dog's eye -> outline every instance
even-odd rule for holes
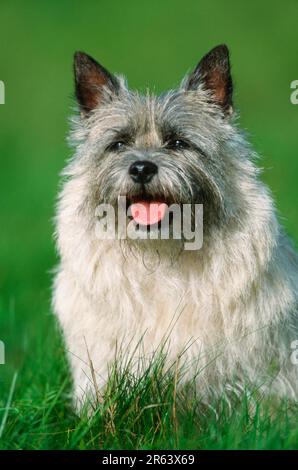
[[[123,150],[126,145],[125,142],[121,141],[116,141],[118,142],[115,142],[110,145],[109,145],[108,149],[111,151],[118,151]]]
[[[167,147],[173,149],[184,149],[189,148],[189,144],[185,141],[180,139],[172,139],[174,140],[170,140],[167,144]]]

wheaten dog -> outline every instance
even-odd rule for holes
[[[272,393],[296,398],[298,393],[298,366],[291,362],[291,343],[297,339],[297,291],[298,269],[297,257],[277,218],[270,192],[260,180],[254,161],[256,155],[237,126],[232,105],[232,84],[227,46],[218,46],[203,58],[191,75],[185,78],[180,88],[159,96],[141,95],[128,89],[123,79],[112,75],[85,53],[75,54],[76,93],[81,115],[75,118],[71,139],[76,152],[64,171],[64,180],[57,210],[57,242],[61,260],[54,286],[54,308],[63,330],[73,374],[76,403],[79,408],[87,396],[92,399],[94,387],[90,369],[90,358],[94,368],[98,387],[104,387],[110,366],[114,359],[116,347],[133,351],[135,371],[141,362],[145,365],[162,343],[167,343],[169,365],[182,353],[180,364],[184,363],[186,380],[196,375],[197,385],[207,399],[210,391],[221,394],[228,388],[238,389],[247,384],[255,384]],[[199,250],[185,249],[183,234],[178,240],[170,230],[169,240],[105,239],[99,236],[96,228],[99,221],[97,209],[103,203],[117,209],[119,196],[126,198],[130,212],[124,224],[132,223],[144,233],[161,231],[160,225],[170,204],[174,204],[183,211],[184,205],[203,204],[203,245]],[[115,224],[119,226],[119,215],[116,211]],[[140,217],[140,206],[145,209]]]

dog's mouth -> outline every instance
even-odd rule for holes
[[[142,193],[128,198],[127,201],[127,213],[130,218],[134,220],[137,225],[145,227],[155,226],[159,224],[165,217],[167,213],[169,205],[167,201],[163,197],[157,196],[152,196],[146,193]]]

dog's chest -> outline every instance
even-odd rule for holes
[[[109,324],[113,338],[120,340],[125,337],[128,341],[132,339],[144,337],[145,342],[155,348],[170,334],[171,341],[182,347],[189,341],[203,334],[208,322],[208,314],[214,307],[212,300],[212,294],[203,286],[198,273],[194,267],[181,265],[177,266],[159,265],[154,269],[150,269],[145,263],[130,259],[123,263],[114,263],[109,277],[106,270],[102,269],[100,282],[101,290],[99,310],[101,318]]]

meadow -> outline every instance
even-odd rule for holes
[[[294,0],[283,2],[253,0],[245,5],[235,1],[219,2],[164,0],[115,2],[66,0],[47,2],[2,0],[0,10],[0,79],[5,85],[5,104],[0,104],[0,224],[0,339],[5,345],[5,364],[0,366],[0,449],[186,448],[191,449],[298,449],[297,404],[285,402],[273,403],[245,393],[231,409],[219,399],[207,410],[198,397],[176,389],[177,379],[174,371],[162,371],[162,359],[153,363],[140,380],[134,380],[129,373],[114,371],[102,402],[92,420],[85,414],[78,419],[71,408],[71,381],[62,340],[51,311],[52,271],[58,261],[53,239],[53,219],[60,172],[71,153],[66,140],[69,124],[68,119],[74,108],[72,66],[73,51],[82,50],[92,55],[111,71],[127,75],[130,86],[142,90],[148,88],[157,92],[175,86],[210,48],[224,42],[230,47],[235,89],[235,107],[241,110],[240,124],[247,131],[260,156],[259,164],[263,169],[262,177],[272,190],[282,223],[298,246],[297,185],[298,164],[297,151],[298,106],[290,103],[291,82],[297,79],[298,3]]]

